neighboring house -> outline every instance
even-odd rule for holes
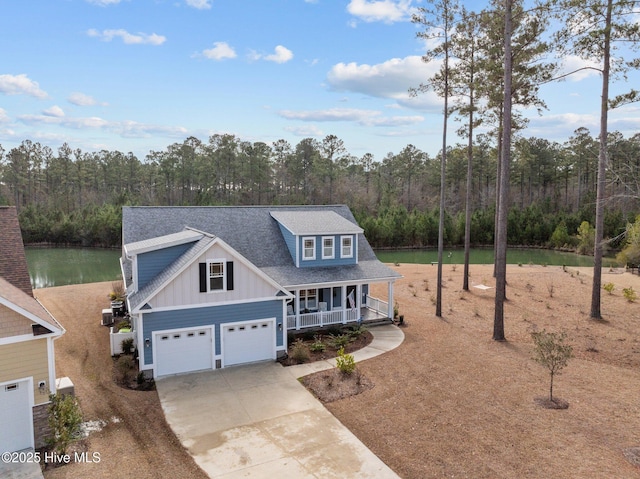
[[[16,210],[12,207],[0,206],[0,452],[11,451],[44,446],[48,423],[49,394],[56,392],[54,352],[54,341],[64,333],[64,329],[33,296]]]
[[[287,331],[393,317],[393,283],[401,276],[378,260],[347,206],[252,206],[248,207],[123,207],[123,248],[122,267],[126,285],[128,306],[139,352],[139,369],[155,377],[271,359],[284,355],[287,347]],[[387,301],[368,296],[371,283],[386,283]]]

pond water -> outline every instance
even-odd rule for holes
[[[119,264],[120,250],[108,249],[74,248],[47,248],[27,247],[25,251],[33,288],[39,288],[96,282],[111,281],[120,279],[120,269]],[[507,257],[508,263],[515,264],[563,265],[572,266],[593,266],[593,257],[549,250],[533,249],[509,249]],[[420,263],[427,264],[437,261],[437,250],[386,250],[376,252],[379,259],[387,263]],[[476,249],[470,251],[470,264],[493,264],[493,249]],[[457,249],[445,249],[443,262],[447,264],[463,264],[465,251]],[[617,265],[612,258],[605,258],[604,263],[605,267]]]
[[[580,266],[593,267],[593,257],[551,250],[522,248],[508,249],[506,261],[510,264],[523,264]],[[412,263],[429,264],[438,260],[438,250],[431,249],[429,250],[392,250],[376,251],[377,258],[386,263]],[[470,264],[492,264],[494,260],[494,253],[492,248],[471,248],[470,253]],[[464,249],[444,249],[443,264],[464,264]],[[605,258],[602,264],[606,267],[618,265],[613,258]]]
[[[32,286],[38,288],[95,282],[110,281],[120,279],[121,275],[119,263],[120,250],[108,249],[78,248],[50,248],[28,247],[25,250]]]

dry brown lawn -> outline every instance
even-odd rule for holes
[[[109,306],[107,295],[111,289],[111,282],[39,289],[35,291],[35,295],[66,329],[66,334],[55,342],[56,364],[57,377],[69,376],[73,382],[85,421],[102,421],[105,425],[99,432],[95,432],[77,446],[83,451],[100,454],[100,463],[73,463],[55,468],[50,467],[44,470],[45,479],[88,478],[146,479],[183,478],[205,479],[209,478],[195,463],[166,423],[156,391],[135,391],[123,388],[113,382],[113,362],[110,356],[108,328],[100,325],[100,310]]]
[[[640,276],[603,273],[603,281],[617,284],[612,296],[602,291],[603,322],[589,319],[591,282],[588,269],[562,271],[561,267],[509,266],[505,326],[508,342],[492,342],[493,290],[462,292],[462,267],[444,266],[443,318],[434,316],[436,266],[427,265],[403,265],[396,267],[405,277],[396,284],[396,298],[406,322],[404,342],[398,349],[359,364],[360,370],[374,387],[358,395],[326,404],[329,409],[404,479],[455,477],[476,478],[640,478],[640,468],[635,464],[640,445],[640,301],[630,304],[622,297],[621,288],[631,285],[640,293]],[[108,329],[99,325],[100,310],[108,304],[109,282],[36,290],[36,295],[68,330],[56,343],[57,376],[72,377],[86,420],[103,420],[107,426],[90,436],[82,446],[90,453],[100,452],[100,464],[74,464],[44,471],[46,478],[206,478],[166,424],[156,392],[130,391],[113,383],[108,346]],[[532,360],[530,332],[537,328],[568,331],[576,357],[556,380],[554,394],[570,403],[567,410],[548,410],[537,405],[534,398],[548,394],[548,372]],[[492,285],[492,266],[471,266],[471,283]],[[378,295],[386,296],[386,286]]]
[[[640,302],[630,303],[623,298],[621,289],[631,285],[640,292],[640,277],[629,273],[603,273],[603,281],[617,284],[612,296],[602,291],[602,321],[589,320],[592,269],[531,266],[508,266],[508,301],[505,307],[506,342],[492,341],[494,289],[483,291],[472,287],[470,292],[462,291],[462,266],[444,265],[443,317],[435,317],[436,266],[406,264],[394,268],[405,276],[397,284],[395,291],[401,314],[405,314],[405,341],[398,349],[359,364],[361,371],[375,386],[361,394],[327,404],[327,408],[403,478],[640,478],[640,468],[633,464],[640,445]],[[570,403],[567,410],[550,410],[537,405],[535,398],[548,394],[549,372],[531,359],[532,344],[530,332],[544,328],[550,331],[566,330],[576,355],[555,382],[554,395]],[[494,285],[491,266],[471,265],[471,284]]]

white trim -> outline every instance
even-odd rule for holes
[[[64,328],[61,327],[53,317],[35,297],[31,297],[24,293],[27,298],[36,302],[42,309],[58,326],[50,323],[40,318],[35,314],[28,311],[16,304],[1,296],[0,297],[0,303],[10,309],[29,320],[42,326],[51,331],[51,333],[40,335],[45,337],[53,335],[60,335],[64,334]]]
[[[224,328],[250,325],[255,323],[266,322],[272,323],[271,352],[271,359],[277,358],[276,348],[277,336],[277,332],[276,330],[277,326],[275,317],[267,317],[269,318],[256,319],[223,323],[220,324],[220,339],[221,351],[220,349],[221,357],[221,368],[225,368],[224,347]],[[286,315],[284,319],[285,323],[283,325],[283,331],[286,341]]]
[[[47,338],[48,369],[49,373],[49,379],[48,377],[49,386],[49,392],[52,394],[56,394],[56,382],[55,359],[54,345],[53,341],[58,338]]]
[[[196,308],[204,308],[217,306],[245,304],[265,301],[284,300],[290,299],[294,297],[291,293],[287,291],[287,296],[273,296],[260,298],[256,298],[225,301],[204,303],[177,305],[154,308],[141,310],[137,310],[135,314],[142,314],[165,311],[178,311]]]
[[[49,337],[52,335],[47,335],[35,336],[32,334],[24,334],[26,335],[12,336],[0,338],[0,346],[9,344],[13,344],[27,341],[41,338],[45,337]]]
[[[301,236],[302,243],[301,241],[302,247],[302,261],[311,261],[316,260],[316,237],[314,236],[303,236],[302,238]],[[311,257],[306,257],[305,253],[307,248],[305,246],[305,242],[310,239],[313,243],[313,256]]]
[[[219,293],[227,291],[227,264],[228,260],[225,258],[215,258],[213,259],[206,259],[207,271],[206,270],[207,284],[207,293]],[[211,264],[222,264],[222,289],[211,289],[211,272],[210,270]]]
[[[354,256],[354,236],[352,235],[343,235],[341,236],[340,237],[340,258],[353,258]],[[350,242],[350,254],[348,255],[344,255],[344,240],[349,238]]]
[[[322,245],[322,258],[323,260],[328,259],[333,259],[336,257],[335,252],[335,236],[322,236],[321,242],[322,241],[321,247]],[[331,254],[329,255],[325,255],[325,240],[331,240]]]

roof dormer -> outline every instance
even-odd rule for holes
[[[313,267],[357,264],[357,242],[358,234],[364,233],[362,228],[333,211],[301,211],[279,210],[270,212],[271,216],[277,221],[292,258],[297,267]]]

